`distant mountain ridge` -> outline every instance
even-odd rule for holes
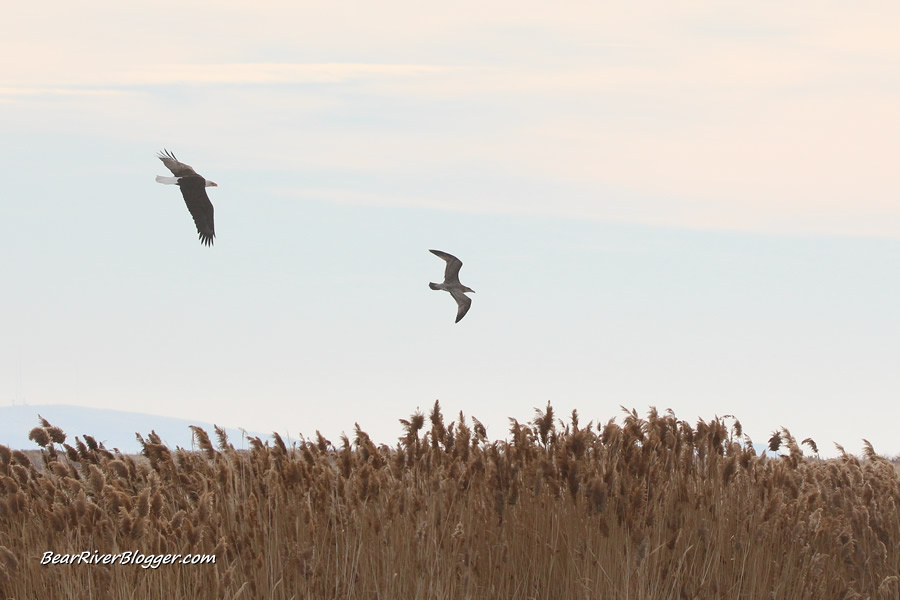
[[[12,449],[36,450],[40,447],[33,441],[28,439],[29,432],[35,427],[40,425],[39,415],[55,426],[60,427],[67,435],[66,443],[74,446],[76,435],[83,440],[85,434],[92,436],[98,443],[102,441],[107,449],[117,448],[124,453],[135,453],[141,450],[135,434],[139,433],[146,439],[148,432],[155,431],[166,445],[173,449],[177,446],[192,448],[192,431],[188,426],[193,425],[203,428],[216,445],[214,424],[206,422],[108,409],[99,409],[68,405],[16,405],[0,407],[0,443]],[[229,441],[236,449],[249,446],[241,429],[225,427]],[[267,438],[267,434],[247,431],[247,435]]]
[[[35,427],[40,425],[39,415],[55,426],[60,427],[67,435],[66,443],[74,445],[76,435],[84,441],[84,434],[89,435],[109,449],[117,448],[124,453],[138,453],[141,449],[134,434],[139,433],[145,438],[152,430],[157,433],[165,445],[172,449],[178,446],[188,449],[192,448],[192,432],[189,426],[198,426],[206,431],[214,445],[217,445],[213,423],[110,409],[99,409],[68,405],[15,405],[0,407],[0,443],[12,449],[37,450],[41,448],[33,441],[28,439],[29,432]],[[263,441],[270,439],[271,433],[243,432],[238,428],[225,427],[229,442],[237,449],[250,447],[245,436],[260,437]],[[771,457],[779,455],[767,450],[766,444],[754,443],[753,447],[758,455],[766,454]],[[289,437],[281,431],[286,443],[290,444]]]

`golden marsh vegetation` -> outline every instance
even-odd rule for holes
[[[248,449],[236,449],[223,430],[208,433],[195,427],[196,449],[169,449],[152,433],[141,439],[142,457],[109,451],[87,434],[68,441],[65,433],[44,420],[29,436],[42,448],[36,465],[23,452],[0,446],[0,598],[485,599],[900,598],[900,478],[895,467],[866,444],[865,456],[820,460],[813,441],[797,442],[786,429],[778,430],[769,442],[785,455],[758,457],[733,417],[690,423],[652,409],[643,419],[634,410],[606,423],[580,423],[576,412],[560,421],[549,405],[528,422],[511,421],[507,441],[489,440],[480,421],[461,415],[449,424],[436,402],[431,411],[401,420],[404,436],[392,447],[376,445],[360,427],[334,444],[320,435],[288,445],[276,434],[269,441],[250,437]],[[118,553],[135,550],[147,555],[214,554],[216,564],[142,566],[114,564],[40,564],[43,553]]]

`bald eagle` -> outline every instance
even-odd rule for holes
[[[175,156],[166,149],[157,155],[166,167],[173,173],[174,177],[157,176],[156,181],[162,184],[178,185],[180,189],[186,205],[194,220],[198,233],[198,237],[202,244],[209,246],[213,244],[213,240],[215,236],[214,225],[214,208],[205,191],[205,187],[217,187],[217,184],[196,173],[193,168],[177,160]]]

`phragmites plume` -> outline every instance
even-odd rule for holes
[[[67,437],[64,431],[60,427],[52,426],[47,428],[47,432],[53,442],[57,444],[62,444],[66,442]]]
[[[29,433],[28,438],[33,441],[37,444],[42,447],[47,447],[50,443],[50,438],[45,427],[34,427]]]
[[[264,453],[267,448],[267,443],[265,443],[257,436],[251,436],[247,438],[251,448],[255,452],[260,453]]]
[[[272,432],[272,437],[275,447],[281,456],[286,455],[287,453],[287,448],[282,438],[278,432]]]
[[[404,444],[407,449],[412,448],[418,449],[419,443],[418,433],[422,428],[424,424],[425,415],[418,410],[408,419],[399,419],[405,431],[405,435],[399,439]]]
[[[32,468],[32,464],[27,455],[23,452],[19,450],[12,450],[12,458],[14,462],[23,467]]]
[[[468,461],[470,449],[471,432],[470,428],[466,425],[464,414],[460,410],[459,417],[459,425],[455,436],[453,440],[453,450],[455,457],[464,463]],[[473,419],[476,423],[478,421]]]
[[[75,448],[68,444],[63,444],[68,460],[71,462],[80,462],[80,458]]]
[[[432,425],[431,434],[431,445],[433,448],[437,448],[440,442],[445,439],[447,432],[440,409],[440,403],[436,399],[429,416],[429,419]]]
[[[225,429],[214,424],[214,428],[217,439],[217,443],[220,451],[233,450],[235,449],[228,441],[228,437],[227,433]]]
[[[476,441],[480,442],[484,442],[487,438],[487,434],[486,427],[478,419],[473,416],[471,418],[473,422],[473,429],[475,436]],[[460,413],[460,423],[463,423],[462,416],[462,410]]]
[[[863,455],[869,460],[876,460],[880,458],[874,449],[874,448],[870,441],[866,439],[863,439]]]
[[[86,461],[90,461],[93,457],[93,455],[86,445],[84,444],[78,436],[76,436],[75,441],[78,454],[80,460]]]
[[[205,430],[198,426],[190,425],[189,427],[192,432],[192,438],[197,444],[200,449],[206,453],[208,458],[214,458],[216,451],[212,444],[208,435]]]
[[[317,430],[316,433],[316,442],[315,446],[319,451],[321,453],[326,453],[330,448],[334,448],[332,442],[328,440]]]
[[[819,453],[817,445],[815,441],[811,438],[807,437],[801,443],[808,446],[813,452],[817,454]]]
[[[736,472],[737,460],[737,455],[731,455],[725,462],[722,473],[722,480],[724,484],[728,484],[731,479]]]
[[[549,400],[547,404],[545,411],[535,407],[535,417],[532,423],[536,428],[542,445],[547,446],[551,440],[551,434],[555,433],[554,412]]]
[[[780,430],[777,430],[772,433],[770,438],[768,442],[768,450],[772,452],[777,452],[781,448],[782,442],[782,435]]]

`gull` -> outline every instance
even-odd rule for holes
[[[446,262],[446,266],[443,283],[429,283],[429,287],[433,290],[441,290],[448,291],[457,303],[458,309],[456,320],[457,323],[465,316],[471,305],[472,300],[464,294],[475,291],[461,284],[459,280],[459,272],[463,263],[456,257],[448,253],[433,249],[429,251]]]

